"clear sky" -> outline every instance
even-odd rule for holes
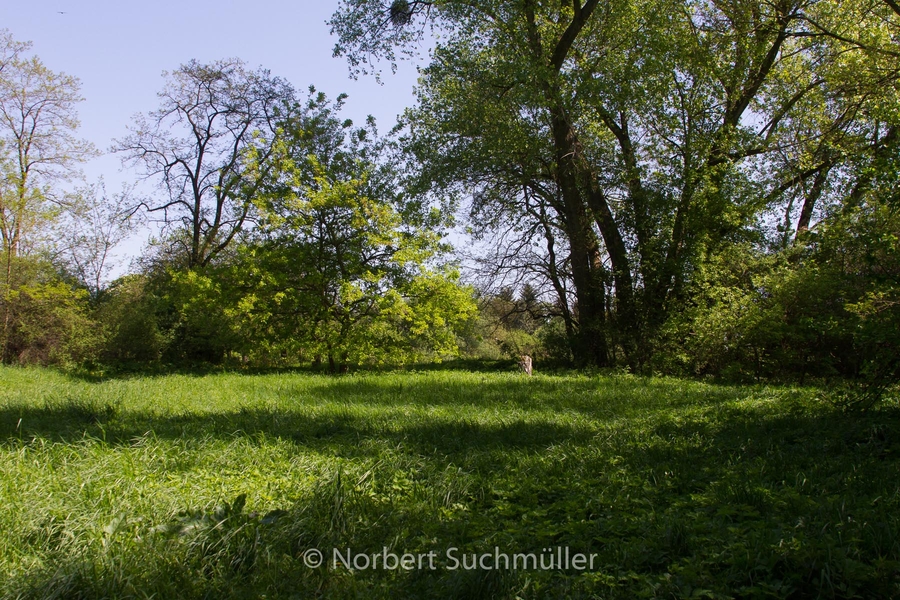
[[[192,59],[204,62],[233,57],[243,59],[251,68],[264,67],[302,91],[311,84],[333,99],[341,92],[349,94],[343,114],[361,125],[368,113],[376,117],[381,132],[389,131],[401,111],[413,102],[412,90],[416,79],[416,69],[406,62],[394,76],[387,67],[381,86],[371,77],[350,80],[345,60],[331,57],[335,41],[326,22],[337,6],[336,0],[258,0],[247,2],[196,0],[157,0],[141,2],[130,0],[31,0],[27,2],[0,0],[0,29],[8,29],[17,41],[32,41],[32,51],[48,68],[79,77],[84,101],[79,105],[80,136],[92,142],[99,150],[107,151],[113,138],[124,136],[134,113],[152,111],[157,105],[157,92],[163,85],[162,73]],[[83,166],[88,181],[103,176],[111,193],[119,189],[122,182],[133,182],[139,177],[136,172],[122,171],[119,156],[106,155]],[[134,253],[140,245],[130,244],[129,253]],[[153,193],[154,188],[143,187],[143,193]]]
[[[8,28],[16,40],[33,42],[33,51],[49,68],[81,78],[84,101],[79,108],[83,136],[106,150],[112,138],[123,135],[134,113],[156,108],[156,93],[164,83],[160,74],[194,58],[202,62],[237,56],[253,67],[263,66],[303,90],[311,83],[332,98],[343,92],[350,94],[345,110],[348,117],[361,124],[367,114],[376,116],[381,131],[388,131],[403,108],[411,103],[416,70],[405,63],[396,75],[385,74],[381,86],[373,78],[349,79],[345,60],[331,57],[334,41],[325,22],[337,6],[335,1],[271,0],[240,2],[197,0],[155,0],[151,2],[84,0],[31,0],[30,2],[0,2],[0,28]]]

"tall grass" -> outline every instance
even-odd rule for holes
[[[617,376],[491,374],[448,371],[364,374],[334,378],[309,374],[166,376],[86,381],[45,370],[0,368],[0,594],[12,598],[199,598],[244,597],[402,598],[881,597],[900,597],[900,411],[892,404],[863,416],[846,417],[816,400],[816,389],[717,386],[685,381]],[[451,569],[442,557],[451,546],[463,553],[538,553],[551,546],[597,555],[595,569]],[[361,553],[438,553],[436,569],[332,569],[333,548]],[[311,569],[304,561],[312,548],[325,552],[326,565]]]

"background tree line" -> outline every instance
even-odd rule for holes
[[[354,76],[377,72],[378,64],[415,54],[427,35],[433,50],[422,68],[416,103],[387,138],[338,118],[343,98],[332,101],[313,91],[303,99],[286,82],[236,61],[186,65],[167,75],[158,110],[141,117],[113,149],[161,185],[154,199],[131,199],[131,211],[163,226],[139,270],[103,292],[68,261],[63,271],[86,292],[93,315],[113,320],[103,331],[113,358],[326,362],[336,370],[351,362],[409,360],[459,351],[487,357],[525,352],[574,364],[743,378],[867,376],[877,387],[898,377],[897,296],[898,45],[900,14],[891,0],[722,1],[640,0],[546,2],[536,0],[340,1],[330,26]],[[441,236],[460,214],[476,251],[466,263],[479,291],[479,316],[448,262]],[[24,51],[7,38],[4,65]],[[12,308],[17,284],[8,281],[4,303]],[[44,207],[64,206],[46,195]]]
[[[159,187],[150,198],[137,198],[132,187],[109,196],[101,182],[64,190],[77,178],[76,165],[95,150],[75,138],[78,80],[48,70],[8,33],[3,34],[2,86],[4,180],[0,204],[4,260],[2,345],[4,362],[74,364],[89,362],[194,364],[231,362],[262,365],[324,363],[334,372],[360,363],[395,363],[451,356],[457,352],[456,330],[475,314],[472,296],[446,258],[441,236],[448,217],[401,194],[387,156],[392,147],[378,136],[373,120],[361,128],[339,118],[344,96],[332,101],[311,87],[306,97],[263,69],[251,70],[238,60],[185,64],[165,76],[158,110],[137,117],[129,132],[111,147]],[[107,284],[112,249],[145,219],[159,230],[131,273]]]
[[[698,373],[730,373],[744,377],[824,375],[897,374],[897,288],[898,44],[900,16],[896,3],[877,1],[640,0],[545,2],[537,0],[417,1],[342,1],[330,24],[338,38],[335,52],[346,56],[354,76],[377,71],[378,60],[394,61],[414,53],[430,30],[435,44],[422,71],[417,104],[404,113],[402,146],[415,169],[410,186],[420,194],[440,197],[450,190],[468,210],[473,234],[491,242],[480,263],[497,274],[529,281],[557,311],[576,363]]]

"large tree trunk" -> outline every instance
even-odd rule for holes
[[[610,362],[605,323],[606,296],[599,244],[579,186],[580,175],[574,133],[559,109],[553,113],[553,133],[556,150],[557,172],[557,182],[562,194],[565,211],[563,222],[570,245],[572,274],[577,300],[579,332],[578,352],[575,358],[577,363],[607,366]]]
[[[587,190],[588,204],[600,231],[611,260],[615,287],[615,299],[616,329],[627,362],[633,366],[635,360],[634,351],[639,332],[634,300],[633,287],[627,248],[605,197],[597,187],[595,182],[591,180],[591,189]],[[589,172],[584,175],[593,179],[593,174]]]

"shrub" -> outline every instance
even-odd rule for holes
[[[96,358],[103,337],[96,323],[90,316],[87,291],[73,288],[62,282],[24,284],[8,293],[8,323],[6,345],[6,355],[10,361],[23,364],[62,365],[78,364]]]

